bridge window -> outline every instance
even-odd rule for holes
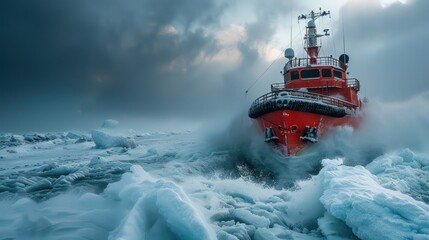
[[[316,78],[320,78],[320,71],[317,69],[312,69],[310,70],[303,70],[301,71],[301,75],[302,79]]]
[[[334,70],[334,76],[335,78],[339,78],[342,79],[342,72]]]
[[[300,79],[299,78],[299,72],[297,71],[292,71],[291,73],[290,71],[291,79],[292,80]]]
[[[322,69],[322,77],[324,78],[328,78],[332,77],[332,74],[331,69]]]

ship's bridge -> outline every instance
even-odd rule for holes
[[[335,97],[345,100],[358,107],[359,103],[357,93],[360,89],[360,85],[359,80],[347,77],[347,68],[348,56],[343,55],[338,59],[332,57],[302,58],[289,58],[289,61],[285,65],[283,74],[284,78],[284,83],[276,83],[271,85],[271,91],[276,92],[294,89]]]
[[[295,68],[300,68],[316,66],[330,66],[335,67],[339,69],[341,69],[345,71],[347,69],[347,65],[337,59],[336,59],[332,57],[319,57],[316,59],[316,63],[310,63],[310,58],[297,58],[289,60],[285,65],[284,70],[285,74],[288,70]]]
[[[283,74],[284,80],[283,88],[343,88],[352,87],[356,92],[359,91],[359,80],[352,78],[347,78],[347,73],[346,73],[348,66],[343,61],[330,57],[319,57],[314,61],[312,63],[310,58],[300,58],[290,59],[285,65]],[[274,84],[277,89],[280,85],[278,84]]]

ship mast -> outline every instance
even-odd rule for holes
[[[307,24],[305,37],[304,38],[306,43],[304,47],[310,59],[310,64],[316,64],[317,62],[317,58],[321,47],[318,43],[317,38],[324,36],[329,36],[328,29],[324,29],[324,34],[317,34],[315,20],[323,16],[330,15],[330,11],[323,11],[323,13],[320,9],[320,12],[316,13],[313,11],[306,15],[303,14],[298,17],[298,20],[306,19],[310,19]]]

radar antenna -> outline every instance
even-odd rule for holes
[[[321,47],[318,43],[317,39],[323,36],[329,36],[329,29],[324,29],[324,34],[317,34],[316,26],[315,22],[318,18],[329,15],[330,17],[330,11],[323,11],[319,8],[319,12],[315,13],[316,12],[312,11],[308,14],[303,14],[299,16],[298,15],[298,20],[309,19],[306,29],[306,33],[304,38],[306,43],[304,47],[310,59],[310,64],[316,64],[317,62],[317,58]]]

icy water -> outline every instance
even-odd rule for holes
[[[263,143],[262,138],[239,120],[223,130],[189,132],[149,133],[131,131],[113,132],[107,128],[90,133],[73,132],[17,135],[6,134],[0,135],[0,239],[257,239],[429,239],[429,156],[428,152],[429,115],[426,107],[410,109],[404,104],[382,105],[386,112],[368,112],[368,123],[358,131],[345,127],[336,129],[330,136],[301,157],[286,158]],[[428,100],[427,96],[409,101],[418,106]],[[374,103],[374,109],[382,106]],[[128,147],[114,147],[115,144]]]

